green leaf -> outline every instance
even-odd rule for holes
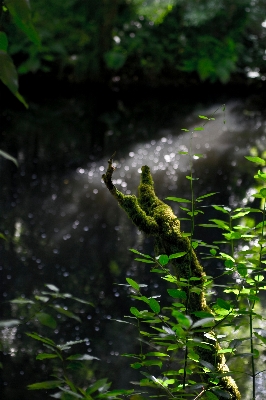
[[[53,347],[57,347],[56,346],[55,342],[50,339],[37,334],[38,333],[26,333],[26,335],[36,340],[40,341]]]
[[[136,283],[133,279],[129,278],[126,278],[126,280],[132,288],[133,288],[138,291],[139,291],[140,287],[137,282]]]
[[[237,264],[237,271],[240,275],[242,277],[246,277],[247,275],[247,266],[245,264],[241,263],[239,264]]]
[[[198,201],[198,202],[205,198],[212,196],[220,192],[212,192],[207,194],[206,194],[197,198],[196,201]]]
[[[146,354],[146,356],[150,356],[161,357],[169,357],[169,355],[165,353],[157,352],[150,352]]]
[[[46,303],[50,300],[49,297],[44,296],[40,296],[36,295],[35,298],[36,300]]]
[[[135,257],[135,261],[137,261],[145,263],[153,263],[154,265],[155,261],[146,259],[136,258]]]
[[[264,276],[262,275],[256,275],[255,277],[254,275],[254,280],[258,282],[260,282],[264,281]]]
[[[11,58],[7,53],[6,51],[0,50],[0,78],[4,84],[8,87],[13,94],[14,94],[18,92],[18,75],[15,67]]]
[[[266,188],[262,188],[260,191],[260,193],[263,199],[264,198],[265,200],[266,196]]]
[[[266,345],[266,338],[262,336],[256,332],[254,332],[254,335]]]
[[[18,28],[22,30],[35,45],[40,45],[40,40],[39,36],[34,27],[31,21],[31,15],[30,4],[28,0],[5,0],[5,4],[13,18],[14,22]]]
[[[40,323],[52,329],[55,329],[57,325],[56,320],[50,315],[46,313],[41,312],[36,314],[36,317]]]
[[[41,353],[36,356],[36,360],[42,360],[47,359],[58,358],[58,355],[56,354],[45,353]]]
[[[185,298],[187,297],[185,292],[179,289],[167,289],[168,294],[172,297],[175,298],[187,299]]]
[[[186,180],[187,179],[191,181],[197,180],[200,178],[194,178],[190,176],[186,176]]]
[[[262,181],[266,181],[266,173],[264,173],[259,170],[257,175],[254,176],[254,178],[264,180]]]
[[[6,51],[2,50],[0,50],[0,78],[2,81],[9,89],[18,100],[27,108],[28,108],[28,106],[23,97],[19,94],[18,89],[18,75],[15,67],[11,58],[7,53]],[[13,158],[12,161],[14,162]]]
[[[131,364],[130,363],[131,368],[136,369],[138,369],[142,367],[142,363],[136,362]]]
[[[219,349],[217,353],[220,354],[228,353],[232,353],[234,350],[231,348],[228,348],[224,349]]]
[[[172,314],[177,320],[182,327],[188,328],[192,325],[192,321],[190,317],[185,315],[180,312],[176,310],[174,310]]]
[[[231,210],[227,207],[223,206],[213,205],[211,206],[218,211],[220,211],[226,214],[229,214]]]
[[[203,318],[213,318],[213,315],[211,313],[204,311],[195,311],[197,312],[193,312],[193,313],[196,317]]]
[[[204,129],[204,127],[198,127],[194,128],[194,131],[203,131]]]
[[[0,239],[7,240],[5,235],[1,233],[0,234]]]
[[[169,259],[174,259],[182,257],[188,253],[186,252],[178,252],[180,253],[171,254],[169,257]]]
[[[52,381],[48,381],[40,382],[28,385],[27,388],[30,390],[49,389],[54,389],[59,387],[62,383],[62,381],[56,380]]]
[[[166,200],[169,200],[182,203],[191,203],[191,200],[186,199],[177,197],[167,197]]]
[[[4,32],[0,31],[0,50],[2,50],[6,52],[7,52],[8,44],[8,40],[6,34]]]
[[[135,307],[131,307],[130,310],[131,314],[132,314],[138,318],[138,316],[139,318],[141,314],[140,314],[139,310]]]
[[[159,263],[163,266],[167,265],[169,261],[169,257],[168,256],[163,254],[164,255],[160,255],[158,258]]]
[[[134,249],[129,249],[130,251],[134,253],[142,256],[146,258],[152,259],[152,257],[150,255],[144,254]]]
[[[232,231],[229,233],[223,233],[223,236],[228,240],[233,240],[240,239],[242,236],[240,232],[236,232]]]
[[[219,307],[223,309],[225,309],[229,311],[231,308],[231,307],[230,303],[220,298],[219,299],[218,297],[216,302]]]
[[[216,219],[211,219],[210,221],[215,223],[217,226],[217,228],[222,228],[220,229],[229,230],[230,232],[230,228],[228,223],[222,220]]]
[[[204,156],[204,155],[200,153],[197,153],[193,154],[193,156],[199,158],[203,158]]]
[[[149,305],[153,312],[155,312],[157,315],[160,311],[160,305],[157,301],[156,299],[152,298],[150,299],[149,300]]]
[[[209,118],[203,115],[198,115],[198,117],[202,119],[209,120]]]
[[[221,252],[220,253],[221,257],[227,260],[229,260],[233,262],[235,262],[235,259],[229,255],[225,253]]]
[[[17,304],[35,304],[35,302],[31,300],[23,298],[17,298],[19,299],[14,299],[10,301],[10,303]]]
[[[259,157],[245,156],[246,159],[257,164],[263,165],[264,167],[265,163],[265,159],[264,161],[263,159]]]

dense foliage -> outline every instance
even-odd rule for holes
[[[263,77],[265,72],[265,2],[250,0],[223,0],[219,2],[212,0],[166,0],[145,2],[140,0],[86,1],[68,0],[63,3],[49,1],[37,0],[32,3],[32,20],[41,41],[41,46],[36,35],[28,34],[22,37],[20,30],[14,27],[7,12],[2,13],[1,30],[7,33],[9,40],[9,52],[12,56],[20,74],[39,73],[51,73],[74,82],[93,81],[107,82],[111,79],[116,82],[127,82],[144,81],[157,86],[163,83],[180,83],[197,76],[202,80],[228,82],[233,73],[242,74],[252,71],[257,76]],[[19,3],[14,0],[8,0],[5,4],[14,3]],[[16,24],[25,31],[25,26]]]

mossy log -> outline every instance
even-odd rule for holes
[[[199,311],[203,311],[212,312],[206,302],[204,291],[205,273],[191,245],[190,239],[181,235],[180,222],[169,205],[166,204],[157,197],[154,190],[154,183],[148,166],[142,166],[141,180],[138,190],[138,198],[134,195],[125,195],[118,190],[114,185],[112,181],[112,176],[115,169],[112,164],[112,159],[109,159],[106,173],[102,176],[104,183],[111,193],[117,200],[119,204],[139,230],[150,236],[153,236],[155,240],[155,251],[156,255],[164,254],[169,255],[181,252],[186,252],[185,256],[171,260],[177,279],[184,278],[188,280],[192,277],[200,278],[198,287],[202,288],[200,293],[191,292],[189,288],[185,289],[182,286],[182,290],[186,290],[187,299],[186,306],[186,312],[195,319],[194,312]],[[202,349],[199,356],[204,360],[216,366],[218,372],[227,374],[229,370],[224,355],[217,352],[220,348],[218,343],[210,350]],[[220,379],[220,387],[229,394],[233,400],[238,400],[242,398],[235,382],[231,376],[225,376]]]

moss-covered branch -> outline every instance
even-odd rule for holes
[[[125,195],[116,189],[112,181],[112,177],[114,170],[112,159],[108,161],[108,167],[106,172],[102,177],[106,186],[132,221],[142,232],[155,238],[155,252],[157,255],[164,254],[169,255],[181,252],[187,253],[183,257],[171,260],[177,277],[184,278],[188,280],[192,277],[200,278],[199,283],[200,293],[190,291],[189,284],[186,289],[182,286],[182,290],[186,290],[187,299],[186,306],[186,311],[188,315],[192,315],[197,311],[203,311],[212,312],[206,302],[204,291],[205,273],[191,245],[190,241],[187,237],[183,237],[180,228],[180,222],[173,212],[172,208],[159,199],[155,193],[153,180],[148,166],[142,166],[141,180],[138,190],[138,197],[131,195]],[[225,373],[229,371],[223,355],[218,353],[219,343],[211,350],[202,349],[200,356],[206,361],[216,366],[218,372]],[[220,386],[231,395],[231,399],[235,400],[239,400],[241,397],[235,382],[230,376],[226,376],[221,379]]]

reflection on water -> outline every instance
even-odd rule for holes
[[[104,374],[111,374],[111,379],[116,387],[126,386],[130,379],[127,361],[117,356],[124,352],[128,352],[131,347],[132,330],[125,328],[122,342],[120,337],[122,328],[115,325],[111,318],[123,319],[130,305],[127,295],[127,289],[113,283],[124,283],[126,274],[140,282],[149,284],[148,290],[153,291],[159,284],[151,278],[148,269],[135,263],[128,249],[132,247],[152,253],[152,243],[133,227],[106,189],[101,179],[107,165],[107,157],[78,167],[75,171],[64,174],[55,171],[49,174],[36,172],[29,177],[22,173],[17,187],[12,193],[13,198],[4,211],[3,229],[6,235],[13,237],[13,241],[1,246],[2,261],[1,266],[3,297],[5,301],[20,295],[27,297],[36,289],[42,290],[44,283],[53,283],[65,291],[95,303],[94,310],[84,307],[80,310],[81,326],[70,321],[64,325],[64,331],[58,329],[55,335],[58,339],[64,338],[77,340],[88,337],[91,341],[85,350],[102,359],[104,365],[112,365]],[[189,184],[185,177],[190,169],[191,158],[179,152],[188,152],[192,155],[194,175],[200,179],[195,182],[195,195],[202,195],[210,191],[221,192],[214,201],[218,204],[229,204],[234,206],[247,196],[253,181],[252,173],[247,169],[251,166],[244,161],[244,155],[248,155],[251,147],[264,148],[266,121],[259,117],[245,117],[241,101],[228,102],[224,113],[221,108],[212,116],[216,119],[207,123],[202,131],[192,130],[205,122],[198,115],[211,116],[218,107],[196,107],[193,113],[185,117],[175,112],[172,127],[154,127],[147,140],[110,150],[110,156],[116,150],[114,181],[118,189],[128,194],[136,193],[141,166],[146,163],[151,168],[157,192],[162,199],[170,194],[190,198]],[[8,388],[16,378],[17,371],[13,370],[9,376],[5,375]],[[32,382],[30,370],[25,367],[25,382]],[[10,313],[7,307],[4,311],[6,319]],[[180,127],[190,130],[180,134]],[[20,338],[21,348],[24,339]],[[196,233],[202,235],[202,230]]]

